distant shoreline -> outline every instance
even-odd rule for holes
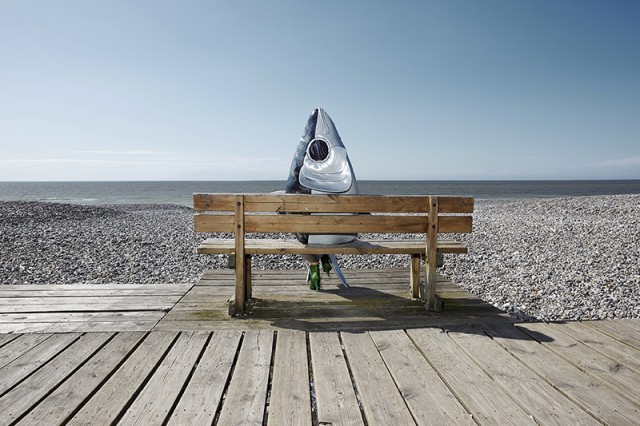
[[[192,194],[201,192],[244,193],[266,193],[283,189],[285,181],[139,181],[129,182],[0,182],[0,201],[41,201],[88,205],[131,204],[174,204],[186,206],[192,206]],[[376,181],[363,180],[359,181],[360,192],[364,194],[395,194],[410,195],[427,194],[472,196],[477,199],[532,198],[552,198],[572,196],[640,194],[640,179],[636,180],[532,181]]]

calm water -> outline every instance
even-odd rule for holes
[[[0,201],[41,201],[83,204],[135,204],[140,203],[163,204],[167,203],[192,206],[192,194],[202,192],[244,192],[265,193],[283,189],[284,181],[137,181],[133,182],[0,182]],[[480,199],[505,198],[542,198],[568,196],[631,194],[640,194],[640,180],[607,180],[587,181],[580,181],[359,181],[360,191],[365,194],[401,194],[414,195],[427,194],[450,195],[468,195]]]

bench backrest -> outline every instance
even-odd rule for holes
[[[472,229],[472,215],[475,200],[471,197],[443,196],[331,195],[273,194],[194,194],[195,228],[196,232],[310,233],[470,233]],[[351,215],[347,213],[372,213],[373,215]],[[301,214],[285,214],[281,213],[305,213]]]

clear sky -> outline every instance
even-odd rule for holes
[[[0,0],[0,180],[239,180],[286,179],[292,157],[310,112],[320,105],[333,117],[359,179],[581,179],[640,178],[640,1],[543,0],[323,1]]]

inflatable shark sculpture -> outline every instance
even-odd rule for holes
[[[285,190],[286,193],[316,194],[359,194],[358,187],[355,175],[345,147],[331,118],[322,108],[316,108],[309,118],[293,158]],[[311,289],[320,290],[320,284],[319,263],[327,274],[333,268],[344,285],[349,287],[339,267],[335,255],[324,255],[322,256],[304,256],[310,262],[307,280],[310,284]],[[358,235],[350,235],[338,234],[333,235],[323,234],[296,234],[298,240],[304,244],[340,244],[355,240]]]

